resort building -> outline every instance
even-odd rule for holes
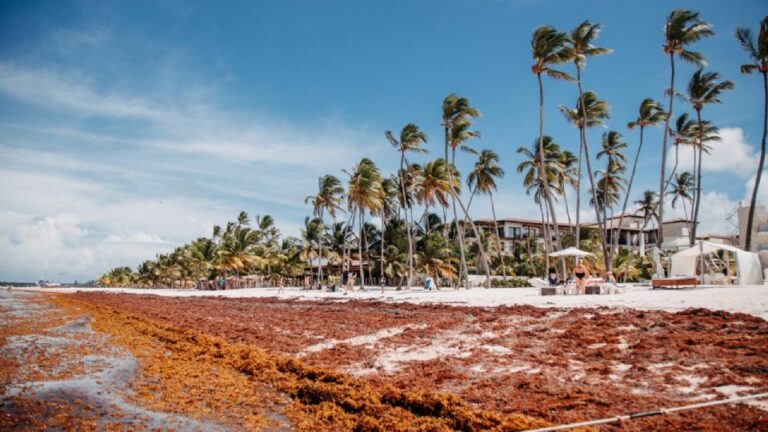
[[[761,262],[764,266],[768,265],[768,214],[764,205],[756,205],[755,210],[752,231],[750,252],[758,253]],[[750,206],[741,206],[737,209],[739,232],[739,247],[745,250],[746,232]]]
[[[636,250],[644,253],[647,248],[653,246],[656,242],[658,234],[658,227],[653,223],[645,221],[643,217],[635,215],[625,215],[623,219],[618,216],[606,219],[607,231],[607,241],[612,242],[619,236],[617,240],[619,246]],[[544,236],[543,223],[539,220],[511,218],[497,220],[499,238],[504,252],[511,252],[517,244],[527,245],[528,243],[543,240]],[[681,218],[664,221],[662,229],[664,237],[663,249],[672,251],[681,250],[689,247],[689,232],[691,221]],[[697,236],[697,238],[723,244],[736,245],[737,241],[735,236],[709,234]],[[483,219],[474,221],[478,229],[485,232],[494,230],[494,221],[490,219]],[[559,222],[558,227],[561,232],[572,232],[575,225]],[[768,214],[764,223],[766,228],[765,237],[766,256],[768,256]],[[581,226],[585,228],[597,229],[597,223],[590,222]],[[554,236],[553,226],[550,224],[550,233]],[[621,220],[621,229],[619,234],[619,224]],[[472,237],[471,229],[467,234]]]

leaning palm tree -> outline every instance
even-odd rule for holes
[[[611,53],[612,49],[597,47],[593,45],[602,30],[601,24],[593,24],[586,20],[571,31],[566,44],[565,55],[574,63],[576,70],[576,80],[579,96],[577,105],[578,113],[578,118],[590,118],[582,86],[581,72],[586,66],[587,58]],[[577,179],[576,228],[576,245],[578,249],[580,242],[581,173],[582,165],[582,160],[585,154],[589,163],[589,159],[585,127],[579,127],[579,145]],[[590,175],[591,187],[594,191],[594,180]],[[591,173],[591,167],[587,170]],[[600,225],[600,219],[597,224]]]
[[[415,124],[409,123],[401,130],[399,139],[396,139],[391,131],[386,131],[385,135],[390,144],[394,146],[400,154],[400,186],[402,195],[401,202],[404,211],[408,237],[408,287],[412,285],[414,258],[414,245],[412,229],[413,219],[409,223],[408,216],[408,211],[411,207],[406,188],[406,166],[408,165],[406,153],[425,153],[428,151],[421,146],[427,142],[427,136]]]
[[[671,204],[674,209],[679,199],[682,202],[685,219],[688,220],[688,213],[686,203],[687,201],[690,205],[693,200],[692,192],[695,186],[693,174],[686,172],[682,172],[677,174],[671,186],[673,187],[667,192],[672,198]]]
[[[342,201],[342,197],[344,190],[339,179],[332,175],[326,175],[318,178],[318,194],[306,197],[305,202],[311,202],[313,207],[313,212],[320,222],[321,239],[317,242],[318,250],[318,279],[321,286],[323,282],[323,266],[321,261],[324,255],[322,249],[324,241],[325,226],[324,223],[324,212],[327,212],[335,220],[336,214],[336,210],[341,208]]]
[[[479,153],[477,162],[467,178],[467,185],[473,194],[477,192],[488,195],[491,203],[492,216],[494,221],[494,229],[497,246],[496,247],[502,266],[503,279],[505,283],[507,279],[506,268],[503,249],[501,245],[498,233],[499,231],[493,197],[493,192],[497,189],[496,178],[502,178],[505,174],[503,169],[498,165],[499,157],[493,150],[485,149]]]
[[[377,214],[380,210],[383,204],[382,179],[381,174],[376,165],[369,159],[363,158],[355,167],[350,176],[347,195],[348,199],[348,204],[350,212],[357,211],[359,216],[359,230],[360,234],[358,238],[359,271],[360,277],[360,288],[364,289],[363,253],[362,249],[365,224],[365,212],[367,211],[373,214]]]
[[[687,50],[687,46],[705,37],[714,35],[711,25],[701,20],[698,12],[678,9],[671,12],[666,21],[664,29],[665,35],[665,42],[663,46],[664,53],[670,56],[670,86],[668,90],[669,98],[668,107],[663,134],[659,192],[659,205],[658,218],[660,228],[663,223],[663,219],[665,192],[665,172],[669,126],[670,119],[673,114],[673,103],[675,92],[674,88],[675,80],[675,56],[679,57],[686,62],[701,66],[706,64],[705,58],[701,53]],[[663,234],[660,229],[656,241],[659,249],[663,241]]]
[[[629,178],[620,216],[617,236],[620,238],[623,222],[629,200],[637,166],[643,145],[644,131],[645,127],[650,126],[656,126],[665,119],[665,113],[662,105],[658,102],[650,98],[646,98],[641,103],[638,110],[638,116],[634,121],[627,123],[627,128],[631,130],[636,127],[639,128],[639,143],[635,155],[630,176]]]
[[[698,143],[697,147],[698,155],[698,166],[696,174],[696,190],[692,221],[691,247],[695,241],[699,214],[701,191],[701,173],[702,157],[704,149],[704,137],[705,129],[702,125],[701,112],[704,106],[712,104],[721,103],[720,96],[723,91],[733,89],[734,85],[731,81],[726,80],[718,82],[720,75],[716,72],[704,72],[701,67],[692,76],[687,88],[687,94],[681,96],[691,104],[697,115],[697,127],[696,136]]]
[[[450,161],[451,165],[455,165],[456,148],[466,148],[466,142],[470,139],[479,137],[479,132],[471,130],[471,119],[480,116],[480,112],[476,108],[472,107],[470,101],[465,97],[460,97],[454,94],[450,94],[443,100],[442,113],[442,125],[444,130],[445,144],[445,160]],[[459,279],[468,288],[468,269],[466,259],[466,248],[464,242],[464,226],[459,223],[455,199],[452,197],[453,224],[458,237],[460,256],[460,270]],[[449,170],[449,176],[453,177],[453,170]],[[450,177],[450,182],[454,184],[454,179]],[[447,234],[448,225],[446,222],[445,229]],[[452,153],[449,160],[449,148]]]
[[[558,31],[550,26],[540,26],[533,31],[531,46],[534,63],[530,70],[536,75],[539,92],[539,116],[540,120],[539,129],[539,166],[538,173],[540,182],[542,186],[543,197],[546,201],[552,218],[557,249],[561,249],[561,245],[554,204],[554,199],[549,190],[549,179],[545,160],[544,139],[544,99],[542,74],[554,79],[561,79],[573,81],[573,77],[566,73],[552,68],[553,66],[565,63],[572,59],[572,53],[565,47],[568,40],[567,34]],[[552,251],[551,240],[546,238],[545,242],[546,254]],[[563,273],[565,273],[565,264],[562,260]]]
[[[765,17],[760,24],[760,29],[756,41],[755,41],[749,28],[737,27],[736,36],[742,47],[747,53],[750,59],[751,63],[745,64],[741,66],[741,72],[745,74],[750,74],[757,71],[762,75],[763,81],[763,93],[764,97],[763,118],[763,126],[761,142],[761,150],[756,177],[752,192],[746,230],[745,241],[745,250],[750,251],[751,249],[752,229],[757,196],[760,185],[765,159],[766,147],[766,134],[768,126],[768,17]]]
[[[561,105],[560,110],[566,118],[571,124],[579,129],[580,141],[583,142],[582,148],[585,156],[588,176],[593,201],[596,188],[589,152],[589,147],[586,141],[586,128],[604,125],[604,121],[610,117],[610,106],[607,102],[600,100],[594,92],[588,91],[582,94],[576,103],[576,108],[570,109]],[[605,239],[603,223],[599,210],[595,209],[595,215],[600,237],[601,246],[604,251],[607,246]],[[580,213],[580,192],[577,191],[577,208],[576,210],[577,218]],[[577,225],[576,238],[580,240],[580,221],[578,218],[576,224]],[[577,240],[577,248],[579,245],[579,240]]]

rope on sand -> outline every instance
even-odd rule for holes
[[[536,429],[532,429],[527,432],[546,432],[557,431],[581,427],[591,426],[614,423],[620,423],[641,418],[670,414],[675,412],[709,407],[719,405],[736,403],[748,400],[757,399],[768,397],[768,392],[756,394],[694,404],[668,408],[663,408],[653,411],[642,412],[576,423],[567,424]]]

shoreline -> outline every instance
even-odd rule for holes
[[[277,295],[277,288],[250,288],[216,291],[203,291],[191,289],[98,288],[48,288],[26,287],[11,289],[22,291],[55,293],[98,292],[149,295],[156,295],[164,297],[214,297],[237,298],[277,298],[287,300],[322,301],[329,300],[341,301],[360,300],[420,304],[444,304],[458,306],[472,306],[487,307],[525,305],[546,308],[563,308],[602,307],[677,312],[693,308],[701,308],[717,311],[721,310],[732,313],[745,313],[768,321],[768,285],[750,285],[746,286],[712,286],[675,290],[654,290],[649,287],[630,287],[622,294],[551,296],[541,296],[538,288],[479,288],[456,290],[448,288],[432,291],[417,289],[397,291],[388,287],[382,295],[379,287],[367,287],[366,291],[353,291],[346,295],[342,292],[307,291],[295,288],[286,288],[284,294]]]

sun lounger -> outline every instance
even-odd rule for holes
[[[688,286],[694,286],[698,285],[698,278],[691,276],[677,276],[679,277],[657,278],[652,280],[652,286],[654,289],[659,288],[678,288]]]

